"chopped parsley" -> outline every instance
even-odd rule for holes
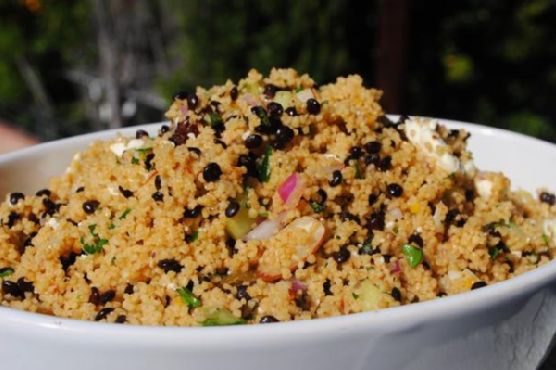
[[[549,245],[549,241],[550,241],[548,236],[547,235],[543,233],[542,235],[542,239],[545,244],[548,245]]]
[[[121,216],[118,218],[121,220],[123,220],[129,215],[132,210],[131,208],[126,208],[128,209],[125,209]]]
[[[100,253],[103,249],[104,245],[108,244],[108,239],[99,239],[93,244],[87,244],[85,243],[83,238],[81,238],[81,242],[83,245],[82,250],[88,255],[90,255]]]
[[[496,259],[500,253],[501,250],[500,249],[498,245],[494,245],[496,246],[490,246],[488,249],[488,253],[491,258],[492,259]]]
[[[324,208],[325,208],[324,205],[319,203],[315,201],[311,201],[310,204],[311,207],[315,213],[319,213],[323,212]]]
[[[199,298],[194,295],[189,289],[185,288],[179,288],[175,290],[180,296],[183,302],[190,308],[197,308],[201,306],[201,302]]]
[[[84,237],[79,238],[82,245],[82,250],[88,255],[96,254],[101,252],[106,244],[108,244],[108,239],[100,238],[96,232],[97,224],[92,224],[88,226],[89,231],[93,238],[93,243],[86,243]]]
[[[267,146],[264,153],[262,160],[260,164],[258,173],[259,175],[259,180],[262,182],[267,182],[270,178],[271,175],[270,158],[272,155],[272,148],[271,146]]]
[[[7,267],[5,268],[1,268],[0,271],[0,278],[8,277],[9,276],[13,274],[14,270],[11,268]]]
[[[131,162],[131,163],[135,165],[139,165],[140,161],[137,157],[132,157]]]

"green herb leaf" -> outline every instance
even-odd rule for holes
[[[324,205],[319,203],[315,201],[312,201],[309,203],[311,207],[315,213],[319,213],[323,212],[324,208],[325,208]]]
[[[126,208],[128,209],[125,209],[121,216],[119,218],[120,220],[124,220],[129,214],[132,210],[131,208]]]
[[[404,244],[402,247],[402,252],[411,268],[415,268],[416,267],[422,262],[423,258],[423,252],[421,248],[414,246],[410,244]]]
[[[141,162],[140,161],[138,158],[134,157],[132,157],[131,162],[132,164],[137,165]]]
[[[490,246],[488,249],[488,253],[491,258],[492,259],[496,259],[500,253],[500,248],[496,245],[494,246]]]
[[[194,232],[186,237],[186,241],[189,243],[192,243],[198,240],[199,233],[196,229]]]
[[[549,245],[550,239],[549,241],[549,237],[545,234],[543,232],[542,236],[543,242],[547,245]]]
[[[355,299],[358,299],[360,296],[358,294],[352,293],[352,297]]]
[[[147,147],[145,148],[136,148],[135,150],[143,156],[147,154],[148,152],[152,151],[153,148],[151,147]]]
[[[92,224],[88,226],[89,232],[95,237],[97,237],[98,236],[95,231],[97,226],[97,224]]]
[[[266,182],[270,179],[271,173],[270,162],[270,158],[272,155],[272,148],[271,146],[267,146],[264,153],[259,169],[259,180],[262,182]]]
[[[363,179],[363,176],[361,167],[359,161],[355,161],[354,168],[355,166],[355,175],[356,179]]]
[[[115,227],[115,224],[111,223],[108,227],[109,230],[111,230],[115,229],[116,225]]]
[[[13,274],[14,270],[11,268],[7,267],[5,268],[1,268],[0,271],[0,278],[8,277],[9,276]]]
[[[200,323],[204,326],[215,326],[234,325],[238,325],[245,324],[248,322],[240,318],[235,317],[229,310],[225,309],[215,309],[208,314],[206,319]]]
[[[362,245],[360,249],[360,254],[372,254],[373,248],[371,242],[367,242]]]
[[[180,296],[183,302],[190,308],[197,308],[201,306],[201,302],[199,298],[194,295],[191,291],[186,288],[179,288],[175,290]]]
[[[102,251],[104,246],[108,243],[108,239],[100,239],[94,244],[84,244],[83,248],[82,248],[84,252],[88,255],[96,254],[101,252]]]
[[[222,118],[219,114],[215,112],[211,112],[208,116],[209,116],[209,122],[208,122],[213,129],[222,128],[224,125],[223,119]]]

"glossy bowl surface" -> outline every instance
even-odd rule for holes
[[[472,369],[535,369],[551,346],[556,329],[556,262],[551,263],[510,280],[467,293],[401,307],[333,318],[262,325],[200,328],[146,327],[68,320],[0,307],[0,369],[107,370],[187,369],[202,370],[214,369],[269,370],[302,369],[306,370],[407,369],[417,370]],[[513,187],[532,191],[542,186],[556,191],[556,146],[518,134],[471,124],[440,119],[451,128],[464,128],[471,132],[470,149],[474,152],[476,166],[482,169],[502,171],[512,179]],[[11,191],[32,192],[45,185],[48,178],[62,173],[75,153],[85,148],[90,141],[112,138],[118,131],[131,136],[137,128],[96,133],[39,145],[0,157],[0,196]],[[160,124],[141,126],[154,133]]]

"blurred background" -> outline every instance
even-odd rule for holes
[[[265,73],[273,66],[290,66],[311,74],[318,83],[332,82],[336,76],[357,73],[362,75],[367,85],[385,89],[383,104],[387,112],[441,117],[470,121],[521,132],[556,143],[556,2],[552,0],[471,0],[449,1],[372,0],[368,1],[320,0],[243,0],[227,1],[205,0],[0,0],[0,153],[37,142],[98,130],[127,126],[161,120],[174,92],[222,83],[228,78],[237,80],[253,67]],[[555,354],[542,369],[556,369]]]
[[[253,66],[265,73],[273,66],[291,66],[310,74],[320,83],[332,82],[336,76],[357,73],[362,75],[367,85],[385,89],[383,104],[387,112],[435,116],[476,122],[517,131],[556,142],[556,2],[552,0],[514,1],[510,0],[420,1],[400,0],[348,1],[240,0],[234,1],[188,0],[0,0],[0,151],[7,151],[16,146],[94,131],[161,120],[174,91],[222,83],[228,78],[237,80]]]

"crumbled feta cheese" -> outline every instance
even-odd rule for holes
[[[139,139],[136,139],[129,141],[127,145],[126,150],[142,148],[144,144],[144,141]]]
[[[126,150],[135,149],[141,148],[144,144],[144,140],[134,139],[126,143],[120,141],[113,143],[110,147],[111,151],[117,156],[122,156],[123,154]]]
[[[118,190],[117,188],[116,190],[116,188],[112,186],[108,186],[107,188],[108,192],[112,195],[118,195],[120,194]]]
[[[46,225],[50,227],[55,230],[59,229],[59,222],[54,218],[49,218],[46,223]]]
[[[431,119],[417,118],[411,118],[405,121],[405,132],[410,142],[417,146],[431,157],[435,158],[437,165],[451,173],[460,171],[462,167],[459,159],[453,155],[446,153],[439,155],[437,151],[441,148],[448,148],[448,145],[441,139],[436,131],[437,122]]]
[[[110,147],[111,151],[117,156],[122,156],[126,149],[126,144],[122,142],[115,142],[117,143],[113,143]]]
[[[489,198],[491,194],[493,185],[491,181],[490,180],[482,179],[476,179],[474,182],[475,188],[477,192],[481,197],[485,198]]]
[[[305,103],[310,99],[314,97],[311,89],[306,89],[297,93],[296,95],[298,99],[301,103]]]
[[[544,221],[543,226],[543,230],[546,236],[550,239],[552,240],[552,244],[556,247],[556,219],[549,219]]]
[[[448,272],[448,278],[451,280],[457,280],[461,278],[462,276],[461,272],[460,271],[450,270]]]
[[[467,160],[463,165],[463,169],[466,174],[472,174],[476,169],[475,165],[473,160]]]

